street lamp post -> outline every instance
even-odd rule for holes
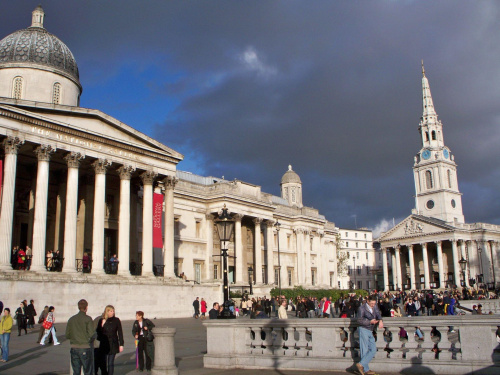
[[[277,237],[278,257],[278,282],[279,296],[279,300],[281,300],[281,273],[280,254],[280,246],[279,237],[280,225],[281,225],[277,219],[277,221],[275,225],[277,233]]]
[[[223,310],[218,317],[220,319],[231,319],[236,317],[229,308],[229,299],[228,276],[228,264],[227,262],[229,242],[234,228],[234,221],[230,215],[229,216],[225,203],[222,212],[215,221],[221,245],[221,255],[223,259],[223,293],[224,297]]]
[[[353,271],[354,275],[354,288],[352,289],[356,289],[357,288],[356,283],[356,258],[357,257],[353,256],[354,267]]]
[[[483,283],[484,283],[484,277],[482,259],[482,248],[478,246],[478,250],[477,248],[479,259],[480,273],[478,279],[478,283],[476,284]],[[479,288],[479,285],[478,286]]]
[[[463,283],[462,287],[465,287],[466,283],[465,282],[465,277],[466,265],[467,261],[462,257],[460,261],[458,262],[460,266],[462,273],[461,271],[463,278]]]

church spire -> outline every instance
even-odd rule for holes
[[[422,61],[422,75],[423,73],[422,82],[422,91],[423,109],[423,113],[422,118],[424,121],[431,120],[431,121],[436,119],[437,115],[435,111],[431,94],[428,80],[425,74],[425,70],[423,60]]]

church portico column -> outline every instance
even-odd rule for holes
[[[49,173],[49,163],[51,154],[56,151],[49,145],[40,145],[35,150],[38,160],[35,202],[34,224],[33,239],[33,254],[31,270],[38,272],[46,272],[45,261],[45,250],[47,227],[47,211],[48,195]]]
[[[396,290],[398,286],[397,273],[397,267],[395,251],[393,253],[391,250],[391,258],[392,270],[392,274],[393,286],[394,290]]]
[[[417,289],[416,282],[415,268],[414,259],[414,253],[413,244],[412,244],[408,246],[407,245],[408,251],[409,262],[410,272],[410,289],[415,290]]]
[[[436,241],[438,262],[439,280],[439,288],[444,289],[446,286],[444,275],[443,252],[442,254],[442,241]]]
[[[236,273],[235,277],[236,283],[243,283],[243,277],[244,273],[243,264],[243,255],[242,246],[243,248],[242,240],[243,236],[242,235],[242,230],[241,221],[244,215],[237,214],[232,217],[235,219],[235,229],[234,238],[235,242],[234,244],[236,261],[235,265],[236,265],[235,273]]]
[[[267,241],[266,245],[267,251],[267,284],[274,284],[274,256],[273,252],[274,248],[274,234],[273,230],[274,222],[275,221],[269,220],[266,223],[266,235]],[[277,233],[279,236],[279,230]]]
[[[164,276],[166,277],[175,278],[174,265],[175,256],[174,217],[174,189],[178,179],[173,176],[168,176],[163,180],[165,189],[165,205],[164,228]],[[209,273],[207,273],[207,278],[211,278]],[[213,248],[213,239],[211,245]],[[210,257],[213,255],[210,251]]]
[[[146,171],[140,175],[143,183],[143,212],[142,245],[142,276],[154,276],[153,269],[153,186],[154,180],[157,175],[154,171]]]
[[[12,231],[14,218],[15,192],[15,186],[17,166],[17,156],[19,148],[24,142],[16,137],[9,137],[2,142],[5,152],[3,178],[3,185],[1,190],[2,199],[0,219],[0,270],[5,271],[12,270],[10,261],[12,246]]]
[[[91,165],[94,167],[95,175],[94,200],[93,225],[92,244],[92,274],[104,274],[104,233],[105,211],[106,176],[106,170],[112,163],[105,159],[98,159]]]
[[[453,270],[454,276],[454,282],[457,287],[461,287],[460,278],[461,270],[459,262],[459,255],[457,245],[457,241],[453,239],[454,240],[450,240],[450,241],[452,245],[453,268],[455,269]]]
[[[396,270],[397,272],[397,287],[401,290],[403,289],[402,276],[401,262],[400,251],[401,248],[400,245],[397,245],[395,249],[396,264],[397,266]]]
[[[130,276],[129,263],[130,265],[130,235],[131,201],[131,176],[135,169],[131,166],[124,165],[118,168],[118,172],[120,176],[120,187],[119,210],[118,237],[118,257],[119,261],[118,270],[118,274],[124,276]]]
[[[427,243],[423,243],[421,244],[422,248],[423,261],[424,271],[424,285],[425,289],[430,289],[430,283],[429,264],[427,247]]]
[[[68,172],[67,177],[65,221],[64,228],[64,261],[62,271],[68,273],[76,273],[76,251],[77,229],[77,216],[78,194],[79,169],[80,161],[85,157],[79,153],[72,152],[66,155],[63,159],[67,161]]]
[[[388,267],[387,252],[387,248],[383,248],[381,249],[382,253],[382,259],[383,265],[382,263],[383,271],[383,276],[384,286],[383,290],[386,291],[390,290],[389,289],[389,282]]]
[[[306,229],[304,232],[303,239],[303,248],[305,260],[305,271],[304,269],[305,276],[304,281],[306,285],[310,285],[312,284],[312,280],[311,257],[311,243],[312,243],[310,235],[310,231]]]
[[[205,266],[205,272],[207,280],[215,279],[212,271],[213,269],[213,248],[214,240],[213,242],[214,224],[214,215],[208,212],[205,217],[206,221],[206,243]]]
[[[261,224],[263,220],[260,218],[253,219],[254,227],[254,248],[255,262],[254,266],[255,284],[262,284],[262,257],[261,234]]]

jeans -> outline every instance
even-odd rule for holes
[[[2,359],[6,361],[8,360],[9,351],[9,347],[10,335],[12,334],[8,333],[4,333],[0,335],[2,351]]]
[[[365,328],[359,327],[358,330],[360,342],[361,355],[361,359],[359,363],[363,366],[365,372],[369,371],[369,363],[374,357],[377,351],[376,346],[375,340],[373,334],[373,332]]]
[[[92,359],[91,347],[87,348],[71,348],[70,351],[71,364],[73,372],[73,375],[81,375],[81,369],[83,366],[83,375],[92,375],[92,365],[93,357]]]
[[[49,330],[45,330],[45,333],[40,342],[41,344],[45,344],[45,341],[47,337],[48,337],[51,332],[54,344],[57,344],[58,342],[54,328],[54,326],[52,326]]]
[[[106,355],[107,371],[108,375],[114,375],[114,365],[115,355],[117,354],[108,354]]]

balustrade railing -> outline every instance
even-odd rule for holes
[[[359,360],[360,353],[359,344],[358,325],[356,319],[296,319],[280,320],[274,319],[252,320],[243,319],[235,321],[208,321],[203,323],[207,328],[207,353],[204,358],[205,367],[216,368],[267,368],[321,370],[346,370]],[[452,374],[464,374],[476,372],[482,374],[500,374],[500,344],[497,343],[496,334],[500,327],[500,319],[494,315],[486,316],[385,318],[384,327],[376,332],[377,353],[369,368],[380,372],[424,373],[424,367],[435,373]]]

